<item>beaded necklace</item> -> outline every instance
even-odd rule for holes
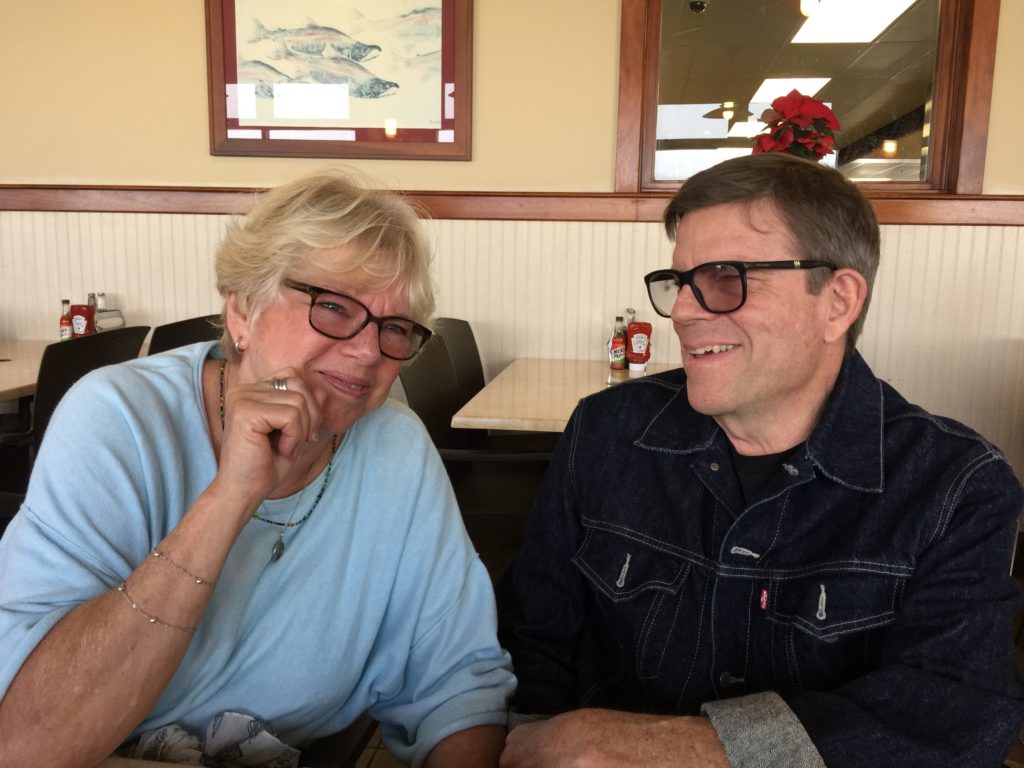
[[[252,518],[282,528],[271,550],[270,562],[274,563],[281,558],[285,551],[285,545],[283,541],[284,534],[289,528],[298,527],[310,517],[318,505],[324,493],[329,482],[333,466],[333,461],[338,445],[338,435],[332,435],[331,450],[323,481],[315,499],[307,513],[297,521],[292,522],[298,503],[294,507],[288,521],[283,523],[263,517],[256,513],[252,514]],[[219,389],[218,393],[220,421],[223,433],[225,426],[224,401],[225,373],[225,362],[221,361],[219,368]]]

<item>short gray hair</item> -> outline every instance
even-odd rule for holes
[[[850,268],[860,273],[867,282],[868,292],[860,315],[847,332],[846,347],[848,353],[852,351],[863,327],[880,258],[880,231],[872,206],[856,186],[836,171],[818,163],[783,153],[774,152],[746,155],[725,161],[696,174],[684,183],[666,208],[663,219],[669,239],[674,241],[679,222],[685,215],[696,210],[726,203],[769,201],[783,219],[801,260],[827,260],[839,268]],[[821,290],[828,278],[825,270],[807,270],[808,290],[815,294]]]

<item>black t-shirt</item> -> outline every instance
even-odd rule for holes
[[[759,499],[773,477],[782,470],[782,464],[795,460],[803,449],[803,443],[783,452],[765,455],[749,456],[739,454],[730,442],[729,449],[734,470],[740,484],[745,506],[749,506]]]

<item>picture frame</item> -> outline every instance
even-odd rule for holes
[[[206,0],[207,49],[211,155],[233,156],[310,157],[459,160],[471,160],[472,42],[472,0],[296,0],[290,4],[272,0]]]

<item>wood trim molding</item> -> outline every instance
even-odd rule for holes
[[[620,65],[619,76],[615,178],[615,192],[630,192],[640,189],[641,145],[638,137],[642,135],[643,97],[644,71],[644,56],[648,7],[647,0],[621,0],[620,23]]]
[[[989,121],[991,109],[992,85],[995,68],[996,41],[999,23],[999,0],[990,0],[986,2],[975,1],[975,12],[971,20],[966,74],[964,83],[962,131],[955,191],[959,194],[981,193],[987,150]]]
[[[562,193],[410,191],[405,196],[431,218],[461,220],[529,220],[617,222],[658,222],[671,193]],[[259,189],[131,187],[97,187],[0,185],[0,211],[107,212],[191,214],[242,214],[248,211]],[[950,225],[1001,225],[1024,226],[1024,196],[943,195],[937,194],[875,197],[871,200],[881,224]]]

